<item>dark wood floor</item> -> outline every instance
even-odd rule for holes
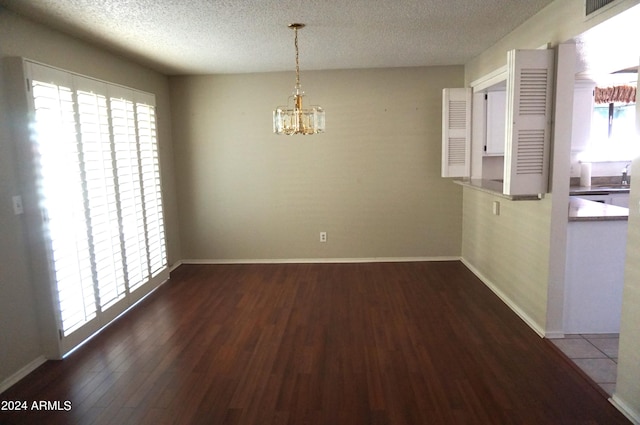
[[[0,424],[350,424],[618,424],[629,423],[584,376],[547,342],[536,335],[459,262],[418,263],[251,265],[187,265],[173,272],[171,280],[124,317],[63,361],[49,362],[1,395],[1,400],[44,401],[71,401],[71,411],[0,413]]]

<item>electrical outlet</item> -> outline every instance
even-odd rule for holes
[[[327,232],[320,232],[320,242],[327,242]]]

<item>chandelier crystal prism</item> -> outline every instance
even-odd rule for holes
[[[295,38],[295,43],[296,81],[293,93],[289,98],[287,106],[278,106],[273,112],[273,130],[275,134],[294,135],[296,134],[309,135],[325,132],[325,114],[323,108],[316,105],[304,106],[305,94],[301,87],[300,80],[298,38],[298,30],[304,27],[306,24],[294,23],[287,26],[294,30]]]

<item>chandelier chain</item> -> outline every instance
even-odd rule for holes
[[[294,41],[296,56],[295,55],[296,65],[296,87],[298,88],[300,87],[299,66],[299,58],[298,37],[298,28],[294,26]]]

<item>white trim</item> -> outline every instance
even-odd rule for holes
[[[567,240],[568,223],[566,201],[569,196],[570,169],[566,165],[571,163],[571,142],[573,127],[573,112],[575,76],[576,50],[575,45],[562,43],[558,46],[557,53],[556,83],[554,117],[552,155],[553,159],[551,175],[551,235],[549,249],[549,267],[547,295],[546,338],[561,338],[564,334],[564,307]]]
[[[470,161],[471,173],[471,179],[482,179],[484,152],[484,148],[486,144],[487,110],[485,98],[486,93],[481,92],[477,92],[472,94],[471,131],[471,157]]]
[[[423,262],[446,261],[460,261],[461,257],[451,256],[439,256],[437,257],[375,257],[353,258],[310,258],[272,259],[189,259],[181,260],[179,264],[285,264],[289,263],[293,264],[316,263],[354,263],[399,262]]]
[[[471,82],[470,85],[472,88],[474,93],[482,91],[499,83],[506,82],[507,78],[507,66],[505,65]]]
[[[0,394],[2,393],[18,382],[36,369],[47,361],[47,360],[42,354],[36,358],[20,369],[15,373],[0,383]]]
[[[615,394],[608,400],[612,404],[631,421],[634,425],[640,425],[640,413],[632,408],[629,404],[622,400]]]
[[[561,331],[547,331],[546,333],[545,331],[544,337],[548,339],[560,339],[565,338],[565,333]]]
[[[526,313],[514,302],[492,282],[476,269],[476,268],[463,258],[461,258],[461,262],[472,272],[493,292],[515,313],[532,329],[541,337],[544,338],[545,334],[543,327],[542,327]]]
[[[173,264],[169,266],[169,274],[170,274],[174,271],[184,263],[183,260],[179,260],[173,263]]]
[[[584,22],[587,22],[597,17],[601,14],[606,12],[614,7],[618,6],[621,2],[615,1],[615,0],[595,10],[589,14],[587,16],[586,11],[586,0],[583,3],[583,10],[582,10],[585,15],[584,18]]]
[[[153,105],[155,108],[155,93],[148,92],[131,87],[93,77],[75,72],[62,68],[57,67],[49,64],[25,57],[19,58],[24,62],[41,66],[68,74],[78,77],[93,81],[102,84],[106,84],[130,91],[134,92],[137,94],[142,94],[143,98],[148,100],[150,97],[153,98]]]

